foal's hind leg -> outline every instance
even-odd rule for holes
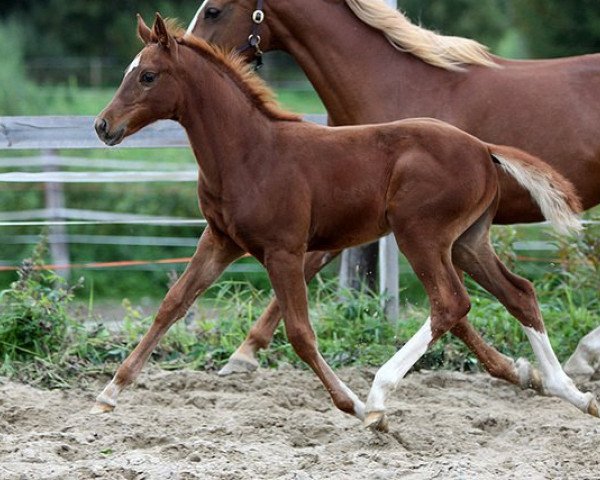
[[[113,379],[97,398],[91,413],[102,413],[112,411],[116,405],[117,397],[121,391],[135,380],[154,349],[167,331],[177,320],[183,317],[195,299],[213,283],[230,263],[241,256],[243,252],[227,238],[214,236],[211,229],[207,227],[200,240],[196,251],[185,271],[175,284],[169,291],[161,304],[153,324],[133,351],[118,369]]]
[[[466,315],[470,307],[468,296],[451,260],[450,243],[447,238],[432,240],[419,234],[408,235],[404,232],[401,237],[397,237],[400,248],[407,258],[426,289],[430,302],[430,316],[420,330],[387,362],[378,370],[367,399],[365,425],[380,430],[387,430],[387,421],[385,417],[385,404],[387,397],[391,394],[408,371],[425,352],[429,347]],[[424,229],[424,233],[436,230]]]
[[[478,360],[484,367],[488,373],[494,377],[507,381],[523,388],[531,388],[543,394],[543,388],[540,373],[530,365],[528,361],[521,359],[515,363],[512,358],[507,357],[499,352],[493,347],[487,343],[468,321],[467,317],[464,317],[449,331],[466,344],[469,349],[475,354]],[[462,278],[462,272],[460,274]]]
[[[271,341],[281,318],[281,311],[276,299],[272,299],[267,308],[252,327],[246,338],[237,350],[232,354],[227,363],[217,374],[224,376],[236,373],[248,373],[258,369],[258,363],[256,356],[258,350],[267,348]],[[305,279],[307,283],[326,265],[334,259],[342,250],[324,252],[319,251],[307,253],[305,257],[304,270]]]
[[[584,412],[598,417],[598,406],[593,395],[580,392],[569,377],[563,371],[550,344],[532,284],[526,280],[511,273],[496,256],[489,242],[488,228],[476,223],[455,243],[453,251],[453,261],[478,283],[491,293],[520,321],[531,344],[541,370],[544,390],[549,394],[565,399]]]

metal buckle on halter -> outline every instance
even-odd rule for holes
[[[252,15],[252,19],[255,24],[260,24],[264,21],[265,15],[263,11],[264,10],[255,10]]]
[[[255,70],[258,70],[262,67],[263,63],[262,57],[263,53],[260,47],[261,37],[257,34],[251,34],[248,38],[248,42],[249,46],[255,50],[254,54],[256,63],[255,66]]]
[[[261,37],[257,34],[250,34],[248,38],[248,43],[251,47],[255,48],[257,53],[262,53],[260,50]]]

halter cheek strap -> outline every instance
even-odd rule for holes
[[[252,32],[249,36],[246,44],[239,48],[237,52],[242,53],[249,49],[254,49],[255,70],[257,70],[261,68],[263,64],[262,57],[263,53],[260,48],[261,38],[259,34],[259,30],[260,24],[264,21],[265,17],[263,6],[263,0],[257,0],[256,8],[252,14],[252,19],[253,25]]]

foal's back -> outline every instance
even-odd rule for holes
[[[410,209],[418,217],[420,206],[434,202],[438,204],[440,210],[449,209],[457,212],[480,200],[486,190],[494,189],[496,178],[492,161],[484,143],[452,126],[434,119],[410,119],[385,124],[345,127],[322,127],[306,123],[282,124],[273,174],[284,178],[286,190],[300,196],[299,201],[310,208],[309,250],[331,249],[368,242],[390,231],[388,215],[391,202],[401,202],[404,209]]]

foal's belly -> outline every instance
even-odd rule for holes
[[[308,250],[335,250],[360,245],[373,241],[389,232],[389,226],[385,217],[385,207],[382,200],[373,197],[370,201],[344,206],[338,204],[320,208],[314,211],[308,242]]]

